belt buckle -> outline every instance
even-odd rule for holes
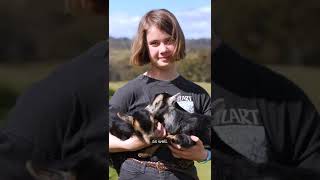
[[[160,171],[162,171],[166,170],[165,166],[162,164],[164,166],[161,166],[161,162],[159,160],[157,163],[156,161],[156,166],[160,173]]]

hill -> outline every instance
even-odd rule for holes
[[[118,50],[121,49],[125,50],[125,49],[129,50],[130,49],[132,40],[128,38],[125,37],[121,38],[117,38],[109,36],[109,46],[110,50],[114,49]],[[211,47],[211,39],[203,38],[199,39],[186,39],[186,48],[187,50],[194,49],[210,49]]]

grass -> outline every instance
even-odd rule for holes
[[[195,165],[197,169],[199,180],[211,180],[211,161],[208,162],[204,164],[202,164],[195,162]]]
[[[44,78],[58,66],[58,63],[38,62],[36,63],[31,63],[9,64],[0,64],[0,85],[5,85],[16,92],[20,93],[27,89],[31,84],[35,82]]]
[[[118,175],[116,171],[116,170],[109,166],[109,180],[117,180],[118,179]]]
[[[116,90],[121,87],[127,83],[127,81],[119,81],[117,82],[109,82],[109,89],[112,88],[110,89]],[[210,96],[211,94],[211,83],[201,82],[194,82],[206,90],[209,94]]]
[[[286,66],[282,65],[282,66],[278,65],[269,66],[269,67],[280,74],[281,74],[285,76],[289,79],[291,80],[301,88],[302,88],[316,107],[319,113],[320,111],[320,68],[318,67],[313,67],[293,66]]]

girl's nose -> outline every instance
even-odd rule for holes
[[[161,43],[160,46],[160,51],[161,53],[166,52],[167,52],[168,48],[167,47],[164,43]]]

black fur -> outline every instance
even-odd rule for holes
[[[157,96],[162,95],[163,97],[163,102],[160,107],[154,114],[155,119],[156,119],[163,123],[166,129],[167,133],[171,135],[175,135],[175,139],[171,139],[172,143],[178,144],[186,148],[193,146],[195,143],[190,137],[190,135],[194,135],[200,138],[204,144],[209,145],[211,144],[211,126],[210,124],[211,120],[211,116],[204,115],[195,113],[190,113],[186,111],[182,108],[174,101],[171,105],[167,100],[172,96],[166,93],[162,93],[157,95],[154,99],[155,100]]]
[[[141,128],[144,132],[138,131],[137,132],[131,124],[127,122],[126,122],[118,117],[117,114],[120,111],[117,109],[113,109],[109,111],[109,132],[113,135],[123,140],[129,139],[132,135],[136,135],[141,138],[142,138],[144,134],[152,134],[154,129],[154,123],[152,123],[150,117],[151,115],[148,110],[142,109],[129,114],[129,116],[131,116],[137,121]],[[127,158],[128,157],[134,157],[136,153],[132,152],[127,152],[125,153],[109,153],[109,162],[111,166],[116,169],[117,172],[119,173],[121,165]]]
[[[119,113],[118,109],[113,109],[109,111],[109,132],[115,136],[121,139],[121,140],[125,140],[129,138],[134,134],[134,130],[131,124],[128,123],[120,119],[117,115],[118,111]]]
[[[172,119],[173,123],[172,124],[168,123],[165,123],[165,127],[167,131],[171,134],[177,135],[174,143],[179,144],[183,147],[187,148],[192,146],[196,144],[195,143],[190,137],[190,135],[194,135],[200,138],[204,144],[210,145],[211,134],[210,131],[210,116],[208,116],[192,113],[192,114],[182,111],[178,109],[174,109],[176,116],[173,116],[174,119]]]
[[[137,120],[140,125],[141,129],[143,129],[146,134],[152,134],[154,129],[154,126],[151,120],[150,119],[151,114],[146,110],[144,109],[140,109],[142,110],[136,111],[132,114],[132,117]],[[135,131],[136,133],[138,132],[136,131]]]
[[[109,112],[109,132],[115,136],[123,140],[125,140],[129,138],[133,135],[135,134],[140,137],[142,138],[142,132],[135,130],[131,123],[126,122],[117,116],[118,111],[116,112]],[[133,117],[138,123],[143,131],[147,134],[152,134],[154,129],[154,122],[153,124],[150,118],[151,114],[146,110],[144,109],[140,109],[142,110],[134,111],[133,113],[129,114],[128,115]]]
[[[189,147],[195,144],[189,137],[189,135],[196,135],[206,144],[210,144],[212,151],[212,169],[213,167],[212,175],[213,179],[218,180],[300,180],[304,179],[313,180],[320,180],[320,173],[307,169],[291,167],[287,167],[274,163],[256,163],[246,158],[234,150],[220,139],[210,124],[212,117],[193,113],[189,113],[185,111],[176,103],[171,104],[166,102],[171,95],[163,93],[163,101],[167,103],[162,103],[159,109],[154,112],[154,116],[165,125],[168,133],[175,135],[174,143],[178,143],[183,147]]]

